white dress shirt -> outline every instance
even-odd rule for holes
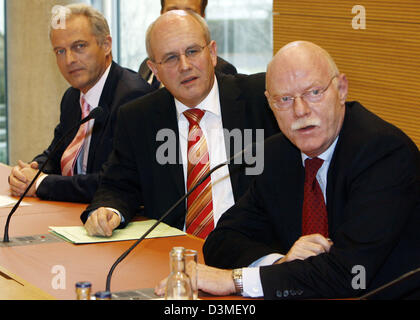
[[[259,259],[254,262],[247,268],[243,268],[243,295],[247,297],[261,297],[264,295],[260,278],[259,267],[264,266],[271,265],[278,260],[285,256],[284,255],[275,253],[263,257]],[[330,164],[338,139],[338,136],[328,149],[317,157],[325,161],[324,162],[318,171],[316,177],[322,191],[324,197],[324,201],[327,203],[326,195],[327,181],[327,175]],[[306,154],[302,153],[301,154],[303,166],[305,166],[305,160],[309,158]]]
[[[110,71],[111,63],[102,76],[99,80],[86,94],[80,93],[80,98],[79,100],[80,106],[82,97],[86,100],[90,107],[89,112],[98,107],[100,98],[107,78]],[[87,133],[81,152],[80,152],[75,165],[78,174],[86,174],[87,164],[92,131],[94,124],[94,119],[87,122]],[[37,190],[42,181],[49,175],[45,174],[38,178],[35,186]]]
[[[227,161],[222,119],[217,79],[215,76],[213,87],[208,95],[196,108],[206,111],[199,124],[206,139],[208,148],[210,165],[210,170],[219,164]],[[232,187],[229,173],[228,166],[224,166],[214,172],[211,176],[214,225],[216,225],[222,214],[234,204],[234,200]],[[187,155],[188,149],[188,143],[189,123],[183,112],[190,109],[175,98],[176,111],[177,111],[180,144],[184,175],[184,184],[186,192],[188,165]]]
[[[106,70],[98,82],[85,94],[81,93],[80,98],[80,102],[83,97],[90,107],[89,112],[98,107],[101,95],[107,78],[111,67],[111,64]],[[92,132],[94,124],[94,119],[87,122],[87,132],[83,146],[76,163],[77,169],[77,174],[86,174],[89,150]]]
[[[200,122],[200,127],[207,142],[210,165],[210,170],[221,163],[226,162],[227,159],[222,120],[218,86],[216,76],[213,87],[207,97],[195,107],[206,111]],[[213,215],[215,227],[222,214],[234,204],[234,197],[228,167],[224,166],[216,171],[211,175],[212,187]],[[185,193],[187,190],[187,182],[188,162],[187,158],[188,146],[189,123],[183,112],[190,109],[175,98],[176,110],[177,114],[181,154],[183,165]],[[107,208],[120,216],[122,224],[124,222],[124,218],[119,211],[113,208]],[[184,231],[187,229],[184,223]]]

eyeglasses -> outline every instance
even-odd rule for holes
[[[273,100],[271,97],[273,107],[281,110],[285,110],[293,106],[294,102],[295,102],[296,98],[300,97],[304,101],[307,103],[316,103],[321,101],[325,93],[329,88],[333,79],[338,75],[334,75],[330,80],[326,86],[319,88],[313,88],[307,91],[300,95],[292,96],[287,96],[287,95],[274,98]]]
[[[172,53],[165,56],[160,62],[156,62],[154,63],[160,64],[165,67],[172,68],[177,66],[180,60],[181,55],[184,55],[188,61],[193,61],[198,58],[204,49],[204,48],[208,47],[209,44],[203,46],[195,45],[188,48],[187,48],[183,54]]]

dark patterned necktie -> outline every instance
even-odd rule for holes
[[[328,238],[328,220],[326,207],[322,191],[316,178],[316,174],[323,163],[322,159],[317,158],[309,159],[309,158],[305,160],[305,171],[304,194],[302,221],[302,235],[318,233]]]

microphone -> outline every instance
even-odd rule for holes
[[[48,162],[55,153],[66,137],[67,137],[76,129],[86,122],[93,119],[102,120],[104,113],[103,109],[101,107],[97,107],[92,110],[88,116],[82,119],[74,126],[64,134],[61,138],[56,144],[53,149],[49,154],[46,160],[42,165],[33,179],[12,209],[9,214],[5,226],[4,233],[3,242],[10,242],[9,237],[9,231],[8,233],[10,221],[12,216],[19,206],[23,199],[26,195],[37,179],[42,172]]]
[[[375,295],[384,291],[388,288],[400,283],[404,280],[418,273],[420,273],[420,268],[418,268],[404,274],[396,279],[393,280],[385,284],[378,288],[363,295],[358,298],[358,300],[365,300]]]
[[[118,264],[139,244],[144,240],[146,236],[152,232],[179,204],[187,198],[188,198],[193,191],[199,186],[214,172],[224,166],[229,164],[231,161],[245,153],[250,149],[256,148],[259,143],[252,143],[239,152],[234,155],[228,160],[216,166],[212,169],[205,175],[184,195],[171,207],[140,237],[133,245],[120,256],[112,266],[108,274],[106,282],[106,291],[111,292],[110,288],[111,278],[114,271]]]

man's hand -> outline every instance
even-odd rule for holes
[[[297,259],[300,260],[304,260],[309,257],[318,255],[322,253],[327,253],[330,249],[333,244],[332,241],[319,234],[313,234],[309,235],[303,236],[296,241],[285,257],[276,262],[276,264],[280,264],[284,262],[289,262]]]
[[[21,196],[25,191],[28,186],[32,180],[38,172],[38,162],[33,162],[29,164],[23,162],[23,161],[19,160],[17,166],[13,167],[10,175],[8,180],[9,180],[10,189],[13,196]],[[28,190],[27,196],[36,196],[36,180],[29,191]]]
[[[197,281],[198,289],[213,295],[225,296],[228,295],[235,294],[236,291],[232,277],[232,270],[227,270],[210,267],[202,264],[197,264]],[[166,283],[168,278],[164,278],[155,288],[155,295],[161,296],[165,294]]]
[[[90,236],[104,236],[108,237],[112,236],[112,231],[120,225],[121,219],[119,215],[112,211],[108,209],[102,207],[91,213],[91,214],[86,222],[84,226]]]

